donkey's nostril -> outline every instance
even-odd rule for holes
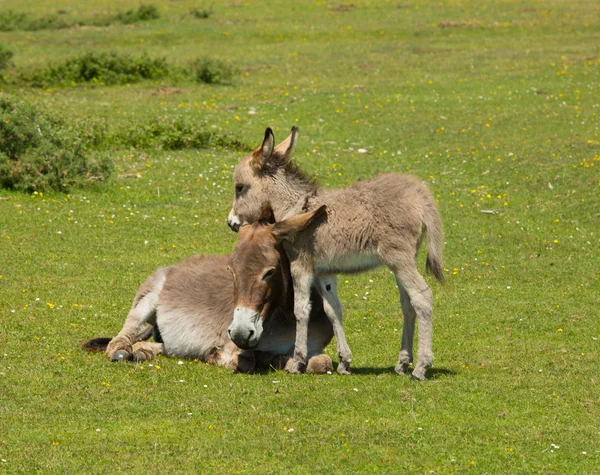
[[[250,330],[249,333],[249,339],[253,337],[255,332],[253,331],[255,330]]]
[[[228,329],[227,332],[230,339],[231,339],[231,331],[232,330]]]

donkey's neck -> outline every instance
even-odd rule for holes
[[[271,207],[274,217],[277,222],[302,213],[308,211],[307,204],[308,200],[318,192],[319,188],[314,182],[309,182],[302,178],[280,170],[269,180],[267,191],[269,194]]]
[[[295,321],[294,312],[294,300],[293,283],[290,268],[290,263],[286,253],[281,243],[277,244],[277,250],[280,256],[279,269],[280,274],[276,276],[277,281],[274,284],[273,292],[276,296],[276,300],[271,303],[269,307],[269,312],[267,318],[268,322],[275,315],[279,315],[279,318],[283,318],[291,322]]]

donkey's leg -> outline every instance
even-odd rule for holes
[[[164,352],[164,346],[162,343],[148,342],[138,342],[133,344],[132,348],[132,352],[131,356],[134,361],[140,362],[153,360],[156,356]]]
[[[106,350],[107,355],[114,361],[127,360],[131,358],[132,348],[137,339],[137,335],[142,331],[144,324],[154,316],[159,297],[157,292],[149,292],[141,298],[130,311],[127,317],[123,327],[117,336],[112,339]]]
[[[426,370],[431,366],[433,357],[432,346],[432,310],[433,296],[431,290],[417,270],[413,258],[409,260],[405,260],[404,265],[395,267],[394,271],[397,279],[408,295],[409,301],[418,319],[418,330],[419,344],[417,362],[412,373],[412,378],[421,380],[425,379]],[[404,334],[403,336],[403,347],[404,345]],[[410,336],[407,333],[406,338]]]
[[[415,323],[416,313],[410,301],[409,295],[405,290],[401,282],[397,278],[397,283],[400,294],[400,299],[404,320],[401,350],[398,362],[395,369],[396,373],[401,374],[408,374],[409,365],[413,360],[413,347]]]
[[[292,261],[290,265],[294,291],[294,312],[296,319],[296,337],[293,361],[288,370],[292,374],[305,372],[308,352],[308,329],[311,307],[310,295],[311,287],[314,277],[311,267],[304,265],[299,260]]]
[[[323,305],[326,314],[332,324],[334,333],[336,339],[339,362],[337,370],[339,374],[350,374],[350,363],[352,359],[352,354],[346,339],[342,321],[342,306],[337,293],[337,276],[332,275],[317,277],[319,292],[323,299]]]
[[[222,366],[229,370],[234,372],[249,373],[255,368],[255,358],[254,351],[250,350],[243,350],[238,347],[232,341],[228,341],[223,347],[213,348],[205,358],[206,362],[212,365]]]

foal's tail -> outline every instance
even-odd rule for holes
[[[427,247],[426,270],[433,275],[439,282],[444,283],[443,266],[443,228],[441,218],[436,206],[433,202],[424,216],[424,222],[427,233]]]
[[[89,340],[82,344],[81,347],[84,351],[97,352],[105,352],[112,338],[108,337],[102,337]],[[149,325],[136,336],[136,342],[148,340],[154,333],[154,327],[151,325]]]

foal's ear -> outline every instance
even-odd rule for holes
[[[258,169],[262,168],[266,162],[271,156],[274,150],[274,135],[272,129],[269,127],[267,127],[262,145],[255,150],[252,155],[251,164]]]
[[[286,139],[276,146],[274,150],[276,152],[284,157],[290,156],[293,152],[297,141],[298,133],[298,127],[293,126],[289,135]]]
[[[307,227],[317,218],[326,214],[327,207],[325,204],[313,211],[294,216],[283,221],[273,224],[272,234],[275,239],[279,242],[286,239],[293,241],[296,234]]]

